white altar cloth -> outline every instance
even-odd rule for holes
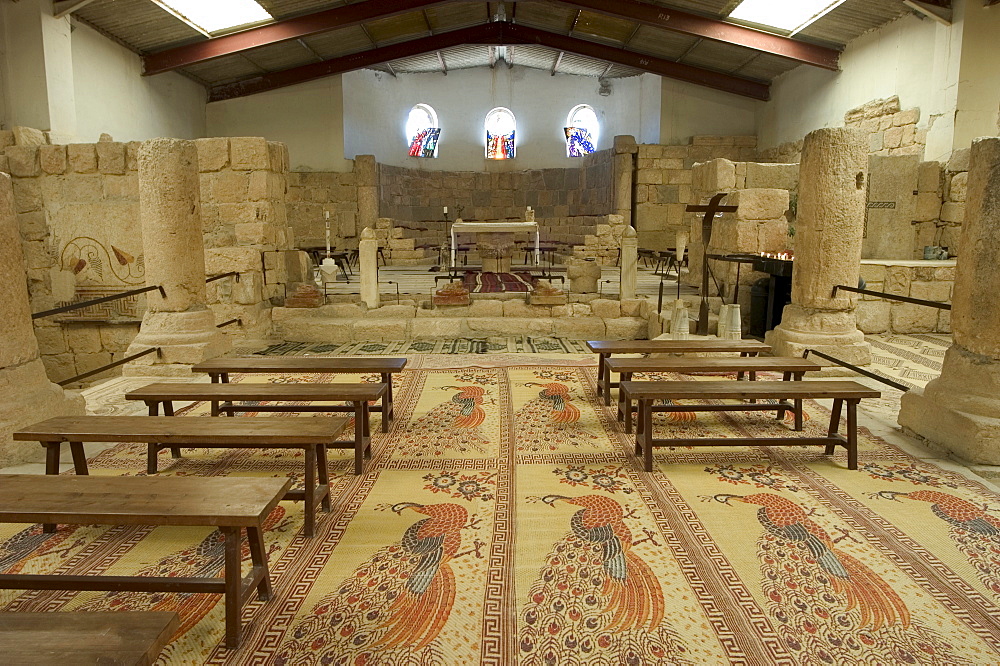
[[[451,268],[456,267],[456,232],[464,233],[529,232],[533,231],[535,235],[534,261],[535,265],[540,264],[540,245],[539,228],[537,222],[456,222],[451,225]]]

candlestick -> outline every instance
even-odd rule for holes
[[[330,223],[328,218],[325,223],[325,229],[326,251],[326,255],[328,259],[331,253],[330,242]]]

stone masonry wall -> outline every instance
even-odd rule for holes
[[[863,260],[861,266],[861,276],[866,282],[866,289],[927,300],[950,303],[955,275],[955,260],[919,262],[902,262]],[[950,311],[919,305],[892,301],[861,294],[856,312],[858,328],[866,334],[894,333],[899,334],[926,333],[951,333]]]
[[[0,168],[13,176],[16,206],[28,268],[28,281],[32,310],[36,312],[69,302],[80,301],[145,286],[142,237],[138,214],[137,142],[121,143],[107,139],[94,144],[48,145],[43,133],[18,128],[19,132],[0,132]],[[202,176],[201,193],[206,245],[215,252],[207,268],[208,275],[237,270],[248,273],[238,284],[230,277],[207,286],[219,322],[240,317],[245,327],[230,326],[223,330],[232,335],[263,335],[268,324],[263,314],[269,296],[283,294],[283,285],[276,285],[265,292],[263,251],[289,248],[289,235],[284,222],[284,170],[288,168],[284,145],[251,138],[198,140]],[[144,297],[140,296],[33,321],[43,363],[51,380],[58,381],[120,359],[137,333],[144,307]],[[117,367],[85,381],[92,382],[121,374]]]
[[[328,212],[331,225],[331,237],[340,243],[336,247],[343,250],[345,246],[356,247],[359,231],[357,227],[358,207],[357,175],[353,172],[288,172],[287,177],[288,188],[287,205],[288,222],[294,231],[296,245],[300,247],[319,246],[325,243],[325,216]]]
[[[668,145],[642,144],[638,145],[634,191],[635,203],[635,219],[633,223],[638,233],[640,248],[664,250],[675,245],[675,231],[686,228],[685,207],[692,202],[692,168],[695,164],[717,158],[724,158],[735,161],[755,160],[756,154],[756,136],[693,136],[689,145],[672,146]]]
[[[465,221],[482,220],[523,219],[526,207],[531,206],[536,212],[536,218],[559,218],[606,214],[611,212],[611,151],[603,151],[581,158],[579,168],[551,169],[495,173],[427,171],[380,165],[379,216],[414,222],[442,220],[444,207],[448,207],[450,219],[461,216]]]
[[[954,152],[946,164],[933,161],[920,163],[918,174],[918,187],[914,215],[915,228],[914,259],[922,258],[924,245],[948,247],[950,255],[956,256],[960,253],[959,241],[965,214],[965,203],[970,149],[961,149]]]

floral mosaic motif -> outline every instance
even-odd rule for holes
[[[467,474],[443,471],[426,474],[423,479],[428,482],[423,488],[436,493],[447,493],[453,497],[470,501],[474,499],[491,500],[495,497],[495,485],[493,481],[494,473]]]
[[[612,494],[619,492],[626,494],[632,493],[634,489],[628,476],[624,471],[624,467],[609,465],[599,468],[588,469],[583,466],[574,466],[570,465],[565,468],[557,468],[552,471],[559,478],[559,482],[575,487],[580,486],[588,487],[597,490],[604,490]]]
[[[773,467],[764,465],[739,466],[733,465],[708,466],[703,470],[708,473],[717,475],[718,479],[735,485],[749,485],[759,488],[767,488],[775,490],[783,490],[791,492],[800,492],[800,488],[792,483]]]
[[[552,380],[560,382],[570,382],[575,380],[574,372],[556,369],[549,369],[547,370],[535,371],[534,374],[537,379],[544,380]]]
[[[365,352],[379,352],[385,350],[387,347],[387,345],[382,343],[370,343],[363,345],[360,349]]]
[[[917,465],[913,464],[898,463],[886,465],[881,465],[874,463],[861,464],[861,470],[875,479],[890,481],[905,481],[915,485],[925,485],[935,487],[942,487],[957,488],[958,485],[941,477],[920,470]]]
[[[497,385],[497,379],[495,375],[489,374],[481,374],[474,372],[467,372],[462,374],[457,374],[453,377],[457,382],[473,384],[485,386]]]
[[[422,343],[421,341],[410,343],[410,349],[415,352],[428,352],[434,349],[436,343],[423,341]]]

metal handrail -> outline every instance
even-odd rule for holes
[[[808,358],[810,353],[832,362],[837,365],[848,368],[855,372],[905,392],[911,388],[849,363],[813,349],[806,349],[803,353],[803,358]]]
[[[861,294],[877,296],[888,300],[892,300],[946,310],[951,310],[951,304],[947,303],[896,295],[887,293],[840,285],[833,286],[833,297],[836,297],[838,290],[842,290]]]
[[[64,386],[68,384],[76,382],[109,369],[119,366],[136,359],[154,353],[160,354],[160,347],[151,348],[139,353],[125,357],[119,360],[73,377],[56,382],[60,386]]]
[[[216,328],[222,328],[232,324],[236,323],[242,326],[242,320],[239,318],[235,318],[226,321],[222,323],[216,325]]]
[[[87,307],[98,304],[116,300],[144,293],[155,290],[158,290],[163,298],[167,298],[162,286],[150,286],[148,287],[140,288],[90,300],[71,304],[32,314],[31,317],[33,320]]]
[[[209,277],[205,281],[206,284],[226,277],[235,276],[237,282],[241,281],[240,280],[240,272],[234,271],[228,272]]]

